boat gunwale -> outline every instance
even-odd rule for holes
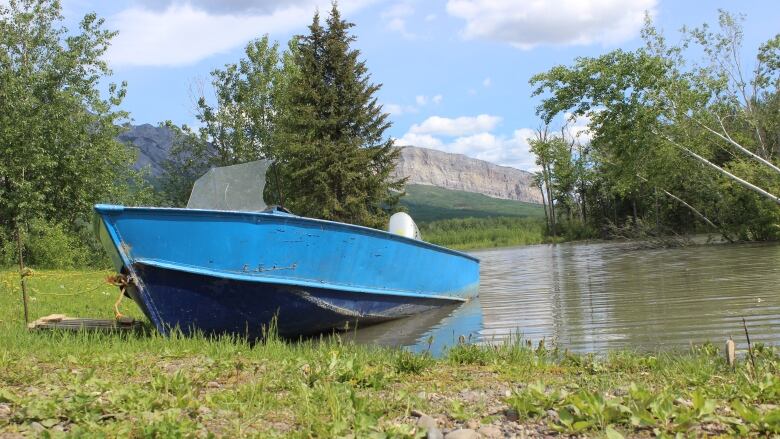
[[[178,271],[193,274],[244,282],[297,286],[355,293],[363,293],[368,294],[438,300],[452,302],[467,302],[470,298],[458,296],[433,295],[411,291],[385,289],[363,286],[356,286],[319,282],[308,279],[250,275],[239,272],[222,270],[215,270],[193,265],[176,263],[146,258],[134,258],[134,264],[144,265],[166,270]]]
[[[181,214],[209,216],[218,215],[241,217],[255,217],[281,219],[307,224],[323,224],[330,227],[352,229],[370,235],[377,235],[382,238],[389,238],[393,240],[465,258],[480,263],[480,259],[469,254],[427,242],[406,237],[381,230],[363,226],[332,221],[299,216],[292,214],[272,212],[256,212],[225,210],[197,209],[162,207],[131,207],[120,205],[98,204],[93,207],[98,214],[105,215],[127,211],[134,212],[146,212]]]

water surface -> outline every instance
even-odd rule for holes
[[[601,352],[611,349],[651,350],[685,348],[691,344],[711,341],[720,345],[731,335],[739,345],[744,345],[743,316],[746,321],[752,341],[780,345],[780,244],[702,245],[671,249],[636,249],[636,243],[575,243],[507,248],[473,252],[481,261],[480,298],[458,307],[444,308],[436,312],[362,329],[351,335],[359,342],[409,346],[419,350],[430,347],[435,353],[456,342],[461,335],[474,342],[497,341],[519,335],[536,343],[540,340],[579,352]]]

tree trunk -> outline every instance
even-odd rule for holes
[[[731,144],[743,153],[756,160],[771,168],[776,172],[780,173],[780,168],[775,165],[769,161],[747,149],[735,141],[726,133],[725,136],[718,132],[712,129],[700,122],[696,121],[701,127],[725,141]],[[760,140],[760,134],[759,137]]]
[[[667,138],[671,143],[685,152],[702,163],[710,167],[734,181],[745,188],[755,192],[776,203],[776,204],[780,204],[780,197],[773,194],[734,175],[717,165],[704,158],[687,148],[673,141],[672,139],[667,137]]]
[[[543,182],[539,181],[538,187],[540,191],[542,199],[544,212],[545,216],[545,223],[548,229],[549,230],[550,230],[550,226],[549,219],[547,203],[545,199],[545,192],[543,188]]]
[[[548,200],[550,208],[551,230],[553,237],[556,237],[556,217],[555,210],[554,199],[552,195],[552,191],[550,181],[550,171],[548,164],[545,174],[546,183],[546,188],[548,195]]]
[[[17,225],[16,229],[17,235],[17,244],[20,279],[22,294],[22,298],[24,314],[25,325],[29,322],[28,299],[26,284],[26,278],[27,274],[25,268],[23,256],[24,250],[21,228],[17,220]]]

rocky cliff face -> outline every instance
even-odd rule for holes
[[[539,191],[533,185],[531,173],[513,168],[498,165],[459,154],[453,154],[431,149],[408,146],[403,148],[396,172],[397,176],[409,177],[408,183],[413,184],[431,185],[448,189],[479,193],[492,197],[535,203],[542,203]]]
[[[163,127],[158,127],[147,124],[134,126],[117,137],[121,141],[130,144],[139,150],[139,154],[135,166],[138,169],[148,165],[152,176],[159,176],[163,171],[162,165],[169,155],[173,140],[173,134],[170,129]]]
[[[540,193],[532,184],[532,177],[530,173],[509,167],[501,166],[462,155],[448,153],[431,149],[408,146],[403,148],[395,176],[409,177],[408,183],[435,186],[450,189],[484,194],[491,197],[537,203],[541,203]],[[139,156],[135,167],[139,168],[149,165],[152,176],[158,176],[163,172],[162,165],[169,155],[173,140],[173,133],[167,128],[145,124],[132,127],[127,131],[119,136],[119,140],[130,144],[139,150]]]

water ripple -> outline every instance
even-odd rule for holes
[[[385,324],[353,335],[359,341],[409,345],[427,349],[432,336],[436,340],[432,349],[442,349],[460,335],[471,336],[472,340],[495,341],[520,335],[535,342],[543,339],[574,351],[602,351],[614,348],[644,350],[653,350],[686,347],[693,343],[712,341],[719,345],[731,336],[744,348],[743,316],[747,323],[752,341],[778,345],[780,339],[780,244],[707,245],[673,249],[636,250],[626,243],[593,243],[585,244],[543,245],[473,252],[481,261],[480,298],[458,309],[440,313],[436,316],[423,316]]]

